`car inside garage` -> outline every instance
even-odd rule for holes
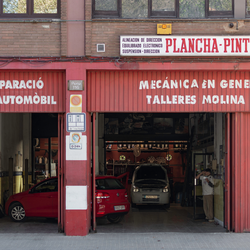
[[[58,171],[60,163],[59,140],[58,126],[59,116],[57,113],[29,113],[25,114],[21,113],[19,114],[0,114],[2,134],[1,147],[2,156],[1,159],[2,166],[1,173],[1,204],[6,216],[1,218],[1,232],[15,232],[17,228],[16,222],[26,222],[18,224],[23,230],[30,233],[39,231],[54,232],[58,232],[58,196],[61,192],[58,192]]]
[[[97,218],[96,232],[113,232],[120,230],[127,232],[184,232],[188,231],[197,232],[224,232],[224,192],[225,170],[225,115],[221,113],[101,113],[97,114],[95,130],[95,175],[100,176],[113,176],[120,180],[126,189],[131,207],[129,212],[119,224],[112,224],[104,218]],[[209,168],[215,181],[214,190],[214,220],[211,224],[205,218],[203,207],[202,185],[199,179],[195,181],[196,175]],[[159,166],[166,172],[167,179],[164,183],[164,171],[156,173]],[[164,194],[169,193],[169,202],[161,198]],[[140,170],[144,165],[144,171]]]

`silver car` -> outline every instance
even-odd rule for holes
[[[134,172],[132,179],[131,192],[132,207],[136,207],[136,205],[146,205],[150,204],[163,205],[167,208],[171,207],[170,206],[170,187],[166,169],[159,164],[155,164],[147,163],[148,164],[143,164],[137,167]]]

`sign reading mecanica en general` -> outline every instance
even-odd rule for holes
[[[120,55],[123,56],[250,56],[250,36],[224,37],[226,36],[120,36]]]

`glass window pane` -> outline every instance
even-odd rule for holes
[[[247,0],[246,5],[246,11],[249,12],[250,10],[250,0]]]
[[[232,0],[209,0],[209,11],[232,11]]]
[[[179,17],[182,18],[205,18],[205,0],[180,0],[179,3]]]
[[[95,0],[95,10],[100,11],[117,11],[117,0]]]
[[[175,11],[175,0],[152,0],[152,11]]]
[[[57,13],[57,0],[34,0],[34,13],[41,13],[46,14],[46,13],[50,14],[53,13]]]
[[[124,187],[121,183],[121,182],[116,179],[100,179],[96,180],[97,189],[103,190],[120,189],[124,189]]]
[[[148,0],[123,0],[122,3],[122,17],[125,18],[147,18],[148,16]]]
[[[26,0],[3,0],[3,13],[14,13],[19,14],[26,13],[27,9],[26,11]]]

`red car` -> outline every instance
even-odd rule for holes
[[[13,221],[19,222],[24,221],[26,217],[35,217],[58,218],[58,180],[56,176],[42,181],[31,188],[27,191],[10,196],[5,206],[5,213],[10,216]],[[112,176],[101,176],[96,178],[96,217],[100,217],[107,216],[107,218],[110,222],[115,223],[119,222],[130,209],[130,204],[127,198],[127,193],[125,188],[117,178]]]
[[[117,223],[121,221],[125,214],[129,213],[130,207],[130,202],[128,201],[128,197],[127,192],[125,188],[117,178],[112,176],[97,176],[96,179],[96,217],[102,217],[106,215],[108,220],[112,223]]]

